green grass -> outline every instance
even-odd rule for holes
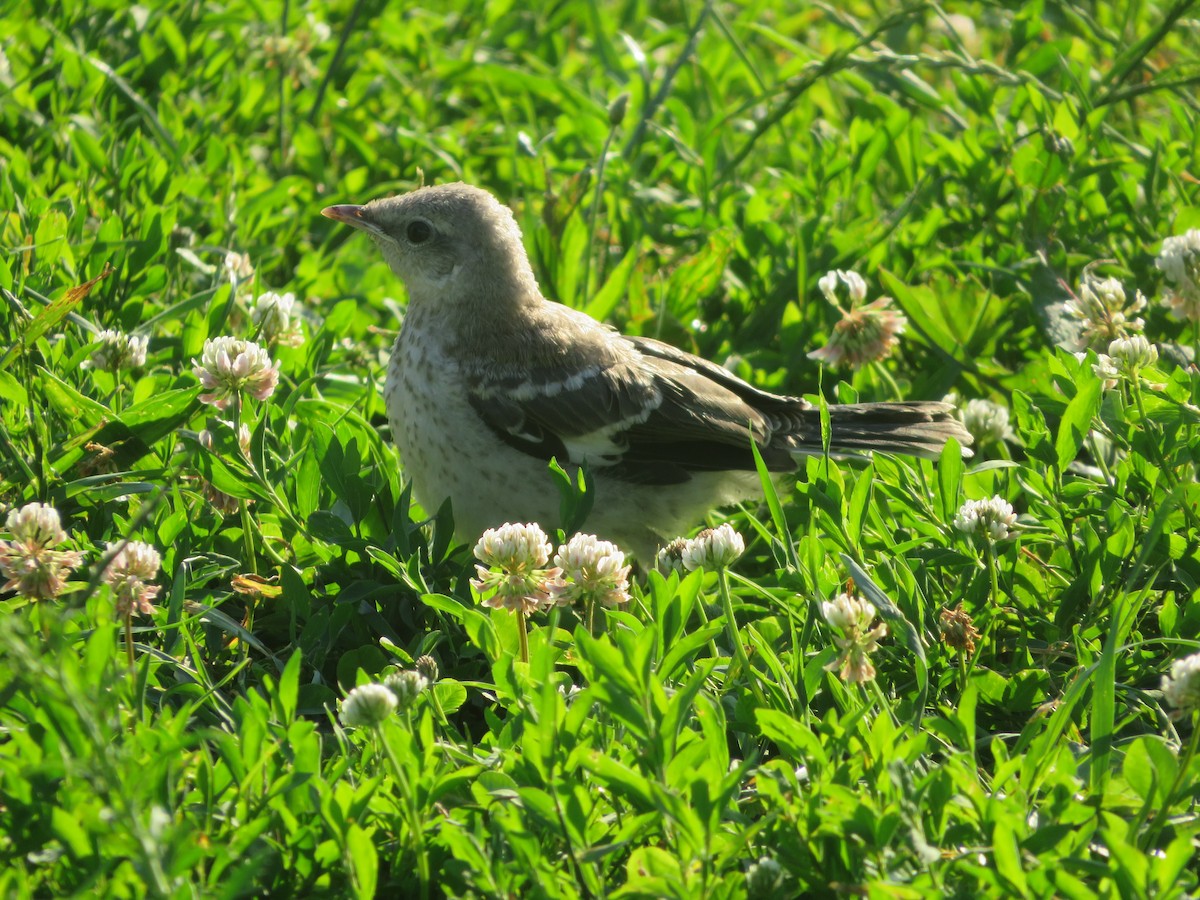
[[[1155,260],[1162,239],[1200,226],[1200,10],[1193,1],[912,4],[675,3],[411,4],[34,0],[0,17],[0,328],[0,502],[50,502],[88,562],[57,601],[0,600],[0,892],[7,896],[374,896],[719,897],[863,894],[874,896],[1184,897],[1198,891],[1196,714],[1171,719],[1159,686],[1172,661],[1200,650],[1197,326],[1170,318]],[[368,241],[319,216],[320,207],[406,191],[422,181],[483,185],[513,207],[546,295],[724,363],[763,388],[832,399],[987,398],[1011,409],[1015,438],[963,462],[809,460],[776,504],[724,512],[749,548],[725,577],[639,575],[632,603],[589,635],[570,612],[530,620],[528,665],[518,660],[516,623],[471,595],[471,548],[455,545],[447,512],[416,507],[389,439],[378,386],[405,294]],[[304,308],[304,344],[271,350],[282,374],[275,396],[239,411],[252,436],[248,456],[199,396],[192,365],[208,337],[255,335],[247,305],[262,291],[293,292]],[[1090,264],[1148,297],[1145,329],[1161,356],[1140,378],[1105,391],[1091,364],[1056,346],[1074,326],[1060,307]],[[857,372],[821,370],[807,355],[837,321],[816,280],[837,268],[857,270],[910,320],[895,356]],[[826,669],[838,653],[819,607],[854,581],[888,616],[874,682],[847,685]],[[153,543],[164,556],[157,612],[133,620],[134,662],[99,568],[108,541]],[[438,683],[378,729],[343,728],[336,713],[346,692],[428,654],[438,660]],[[951,524],[962,502],[999,494],[1020,513],[1015,536],[992,547],[971,542]],[[105,327],[149,337],[146,365],[118,375],[83,366]],[[961,604],[982,635],[969,660],[940,641],[939,615]],[[226,253],[247,253],[255,274],[235,282],[224,267]],[[220,514],[205,498],[206,483],[243,502]],[[753,671],[734,658],[728,608]]]

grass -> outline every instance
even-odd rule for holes
[[[85,562],[59,599],[33,602],[11,591],[0,604],[0,888],[4,895],[716,897],[822,895],[1192,896],[1197,884],[1197,713],[1173,717],[1159,687],[1172,662],[1200,650],[1197,325],[1172,318],[1156,258],[1163,239],[1200,226],[1197,13],[1195,2],[880,4],[488,3],[445,5],[34,1],[0,19],[0,315],[9,341],[0,357],[0,501],[51,503]],[[416,507],[389,439],[378,386],[405,295],[371,245],[318,215],[321,206],[406,191],[422,181],[479,183],[514,207],[545,293],[622,327],[702,353],[763,387],[832,400],[982,398],[1010,410],[1013,434],[964,461],[810,459],[770,504],[715,514],[747,537],[747,552],[728,572],[638,576],[628,609],[607,611],[592,635],[570,611],[530,618],[525,664],[512,614],[478,605],[470,549],[454,542],[449,511]],[[255,337],[250,304],[267,290],[296,295],[304,343],[270,348],[282,374],[274,396],[222,413],[202,403],[192,365],[209,337]],[[1089,269],[1149,298],[1142,316],[1159,360],[1112,387],[1064,348],[1079,326],[1062,308]],[[854,269],[910,323],[894,356],[859,370],[822,370],[805,353],[825,342],[838,316],[816,284],[831,269]],[[820,609],[851,582],[875,603],[891,632],[874,654],[875,680],[848,684],[828,669],[839,652]],[[126,621],[101,573],[109,543],[146,541],[163,555],[156,613]],[[337,711],[348,691],[433,656],[437,681],[377,728],[344,727]],[[965,500],[1005,498],[1020,516],[1011,538],[974,541],[952,525]],[[145,365],[115,373],[87,366],[102,328],[148,337]],[[941,641],[941,615],[960,606],[981,634],[971,655]],[[246,254],[253,272],[226,267],[227,254]]]

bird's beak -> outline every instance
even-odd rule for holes
[[[347,204],[330,206],[323,209],[321,214],[327,217],[380,237],[388,236],[376,224],[364,215],[365,206]]]

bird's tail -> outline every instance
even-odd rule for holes
[[[940,402],[878,402],[880,403],[832,404],[828,406],[830,421],[830,453],[834,455],[858,455],[870,451],[876,451],[937,459],[949,438],[955,438],[964,449],[964,455],[970,455],[971,436],[955,416],[955,406]],[[807,455],[822,452],[819,410],[815,407],[805,412],[806,423],[794,451]]]

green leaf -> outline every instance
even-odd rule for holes
[[[1068,404],[1060,423],[1055,443],[1058,467],[1062,470],[1077,457],[1083,442],[1090,430],[1094,419],[1099,410],[1102,397],[1102,382],[1094,374],[1084,375],[1084,379],[1075,396]]]
[[[354,823],[348,827],[345,835],[347,856],[352,876],[352,882],[356,896],[365,900],[372,900],[376,895],[378,872],[378,856],[372,839],[364,829]]]

